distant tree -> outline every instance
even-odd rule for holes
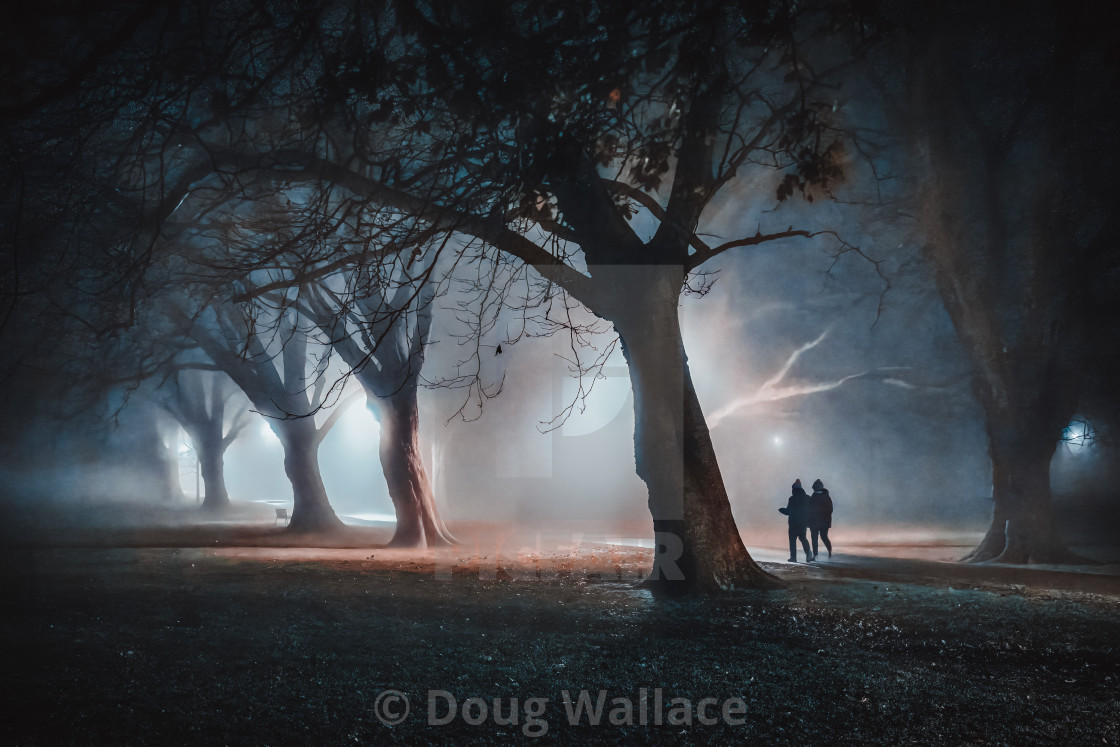
[[[113,479],[115,498],[123,497],[172,503],[185,499],[181,484],[177,443],[169,443],[168,431],[171,424],[154,399],[149,396],[133,396],[122,406],[103,407],[103,421],[111,426],[107,430],[103,427],[86,434],[86,467],[95,473],[101,468],[119,469],[120,477]],[[64,469],[72,465],[79,454],[65,454],[54,466]],[[101,443],[91,440],[99,434],[108,437]],[[139,493],[149,490],[151,494]]]
[[[194,319],[179,309],[172,309],[185,334],[245,393],[258,413],[262,414],[283,445],[285,470],[293,489],[294,505],[289,527],[294,532],[329,531],[343,526],[329,503],[318,462],[318,447],[353,399],[349,397],[324,411],[330,391],[326,377],[308,370],[307,324],[301,325],[295,310],[280,309],[275,330],[279,340],[269,347],[269,326],[258,331],[251,315],[243,305],[209,305]],[[322,410],[326,415],[318,423],[314,415]]]
[[[413,230],[413,221],[368,210],[352,211],[326,190],[322,194],[268,179],[249,179],[253,186],[209,197],[199,215],[174,221],[180,257],[191,270],[179,274],[192,277],[191,298],[223,297],[230,276],[241,278],[234,300],[242,304],[262,303],[281,312],[254,316],[254,337],[266,336],[286,357],[300,355],[285,324],[296,315],[321,331],[317,344],[334,351],[365,389],[368,404],[380,424],[379,455],[397,520],[391,546],[447,546],[454,542],[439,513],[419,448],[419,417],[417,394],[432,314],[431,301],[440,280],[432,276],[437,250],[421,261],[423,239],[431,232]],[[307,377],[318,393],[302,411],[312,418],[344,381],[338,379],[324,395],[325,373],[320,367]],[[305,347],[310,329],[300,329],[296,343]],[[399,247],[413,248],[405,255]]]
[[[176,370],[159,389],[160,403],[178,422],[189,436],[198,460],[205,489],[204,510],[215,512],[229,508],[230,504],[224,473],[224,453],[249,422],[247,406],[242,405],[229,412],[227,405],[239,392],[226,375],[192,369]]]
[[[359,293],[349,301],[322,285],[308,286],[300,290],[298,305],[326,335],[328,341],[361,383],[366,392],[367,402],[380,424],[379,456],[396,516],[396,529],[389,546],[419,546],[436,547],[452,545],[455,541],[440,516],[431,484],[420,453],[417,393],[432,316],[430,283],[417,288],[402,283],[388,301],[380,294]],[[399,313],[410,304],[414,307],[409,313]]]

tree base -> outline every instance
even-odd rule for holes
[[[758,571],[750,571],[731,577],[708,577],[703,579],[683,580],[669,580],[662,577],[656,577],[653,573],[638,583],[639,588],[647,589],[657,596],[673,596],[698,595],[747,590],[768,591],[787,588],[786,582],[760,568]]]
[[[1052,529],[1020,532],[1018,536],[1009,521],[994,520],[980,545],[962,558],[960,562],[975,563],[997,563],[1023,565],[1032,564],[1073,565],[1096,565],[1100,562],[1071,551]]]
[[[990,562],[994,563],[1017,564],[1080,565],[1097,565],[1101,562],[1086,557],[1074,552],[1064,545],[1037,547],[1030,550],[1007,548]]]
[[[786,587],[782,580],[766,571],[752,559],[736,533],[732,533],[732,541],[726,537],[706,538],[694,536],[689,530],[696,531],[699,521],[688,525],[680,521],[655,521],[655,547],[654,566],[650,575],[640,585],[659,594],[674,595],[697,593],[716,593],[737,590],[770,590]]]
[[[396,533],[386,546],[387,548],[402,549],[435,549],[455,547],[462,544],[448,533],[444,532],[422,538],[415,536],[401,536]]]
[[[345,528],[345,524],[332,513],[328,515],[318,515],[309,517],[295,512],[284,531],[293,534],[303,534],[333,532],[337,532]]]
[[[1004,529],[1005,522],[998,522],[994,521],[978,546],[961,558],[961,562],[976,563],[992,561],[1003,553],[1006,546],[1006,537]]]
[[[223,501],[216,501],[204,500],[200,507],[201,511],[208,514],[218,514],[226,512],[230,510],[232,505],[228,498]]]

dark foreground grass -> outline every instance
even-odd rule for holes
[[[576,573],[505,581],[464,572],[437,575],[408,564],[235,561],[196,550],[72,548],[10,552],[4,568],[5,611],[0,629],[0,668],[7,716],[0,720],[0,742],[11,744],[282,744],[505,743],[524,740],[601,743],[666,742],[801,744],[1114,744],[1120,731],[1120,619],[1115,598],[1039,594],[867,580],[817,579],[787,573],[788,590],[697,599],[656,600],[630,582],[604,581]],[[606,691],[601,721],[594,726],[585,712],[574,726],[562,700],[565,689],[574,700],[585,689],[593,703]],[[400,724],[386,727],[377,716],[404,712],[384,691],[403,692],[412,709]],[[691,724],[669,724],[673,698],[687,699]],[[460,710],[445,726],[428,724],[428,702],[435,702],[437,720],[446,718],[450,697]],[[516,713],[518,724],[496,724],[493,699],[501,699],[501,721]],[[631,701],[631,725],[625,722],[625,701]]]

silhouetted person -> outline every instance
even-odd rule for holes
[[[831,559],[832,547],[828,534],[832,521],[833,503],[828,490],[824,488],[822,481],[818,478],[813,484],[813,494],[809,497],[808,508],[808,524],[811,535],[814,556],[819,555],[818,544],[818,536],[823,542]]]
[[[788,530],[790,550],[789,562],[797,562],[797,541],[800,540],[805,552],[807,562],[813,560],[814,556],[810,549],[809,543],[806,533],[808,522],[809,497],[802,488],[801,482],[798,478],[792,486],[792,493],[786,507],[777,509],[788,516]]]

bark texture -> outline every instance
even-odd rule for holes
[[[431,326],[432,287],[426,286],[415,292],[411,285],[405,283],[389,298],[378,292],[354,299],[355,312],[342,312],[340,300],[324,289],[306,288],[302,298],[305,312],[329,337],[336,352],[355,372],[367,394],[367,402],[380,423],[379,456],[396,519],[396,528],[389,545],[395,547],[443,547],[457,544],[440,515],[431,482],[421,456],[419,440],[418,380],[424,360],[424,348]]]
[[[433,490],[421,457],[418,438],[419,428],[416,381],[415,380],[390,396],[372,399],[372,404],[381,425],[379,448],[379,456],[396,517],[396,530],[389,544],[394,547],[444,547],[454,545],[455,541],[439,515]]]
[[[709,431],[690,376],[678,318],[679,273],[657,268],[635,268],[616,290],[617,298],[629,300],[617,306],[611,317],[619,332],[632,383],[635,407],[635,460],[638,475],[647,485],[657,547],[650,584],[669,592],[718,590],[736,588],[774,588],[782,584],[754,561],[743,544],[734,519]]]
[[[330,505],[318,462],[318,450],[321,440],[321,433],[317,431],[314,420],[308,417],[274,421],[273,425],[279,433],[285,452],[284,461],[285,471],[293,490],[293,510],[288,527],[290,532],[318,532],[336,530],[344,526]]]

